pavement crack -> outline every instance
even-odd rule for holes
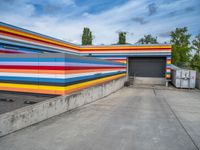
[[[155,88],[153,88],[154,95],[157,96],[157,94],[155,90]]]

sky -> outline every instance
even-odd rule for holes
[[[0,0],[0,21],[47,35],[63,40],[77,44],[81,44],[81,36],[84,27],[89,27],[91,30],[94,38],[92,43],[95,45],[100,45],[104,44],[107,45],[116,43],[118,39],[118,33],[122,31],[127,33],[127,42],[132,44],[136,43],[139,39],[145,35],[150,34],[157,36],[159,43],[170,42],[170,32],[174,30],[178,27],[188,27],[189,33],[194,36],[200,33],[200,0]]]

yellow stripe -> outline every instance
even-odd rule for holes
[[[19,35],[28,37],[40,40],[47,42],[54,43],[52,44],[57,44],[63,46],[71,47],[72,48],[76,48],[74,49],[78,48],[75,46],[69,45],[65,43],[54,41],[56,40],[52,40],[45,38],[41,37],[31,34],[15,30],[4,27],[1,27],[0,25],[0,31],[3,31]]]
[[[125,73],[123,74],[117,75],[109,77],[107,77],[100,79],[90,81],[77,84],[71,85],[66,87],[66,90],[71,90],[77,88],[83,87],[88,85],[89,84],[97,83],[98,85],[98,82],[104,82],[117,78],[119,78],[126,75]]]
[[[171,60],[167,60],[167,64],[171,64]]]
[[[52,40],[48,38],[40,37],[42,36],[35,35],[28,33],[27,33],[6,27],[0,26],[0,31],[3,31],[19,35],[32,38],[46,42],[48,42],[62,46],[69,48],[73,48],[77,50],[93,50],[102,49],[100,50],[107,49],[117,49],[115,50],[122,49],[130,49],[130,50],[134,48],[138,49],[147,48],[167,48],[171,49],[171,45],[166,45],[152,46],[146,45],[148,46],[133,46],[135,45],[131,46],[92,46],[86,47],[88,46],[83,47],[75,46],[71,44],[67,44],[63,42],[55,41],[57,40]]]
[[[123,76],[126,74],[119,74],[121,75],[110,76],[112,77],[107,77],[99,79],[86,82],[72,85],[63,87],[56,86],[40,85],[36,85],[24,84],[8,83],[0,83],[0,86],[3,87],[21,88],[31,89],[46,90],[50,90],[54,91],[57,90],[55,91],[69,90],[80,87],[85,86],[89,84],[92,84],[96,82],[96,83],[101,82],[103,82],[114,79],[114,78],[118,78]]]
[[[80,51],[81,50],[88,50],[103,49],[131,49],[136,48],[140,49],[145,48],[162,48],[160,49],[164,48],[168,48],[171,49],[171,45],[167,45],[166,47],[166,45],[154,46],[136,46],[132,45],[134,46],[104,46],[100,47],[96,46],[85,47],[81,47]]]
[[[19,88],[35,89],[37,89],[40,90],[38,89],[45,90],[65,90],[65,87],[53,86],[38,85],[23,84],[8,83],[0,83],[1,88],[2,87],[6,87]]]

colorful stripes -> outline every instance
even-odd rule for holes
[[[11,55],[0,55],[0,90],[14,91],[23,92],[37,93],[48,94],[64,94],[69,93],[73,91],[79,90],[90,86],[109,81],[115,78],[124,76],[126,71],[126,67],[124,64],[120,63],[84,57],[67,54],[21,54],[15,55],[9,54]]]
[[[166,59],[166,79],[170,79],[171,77],[171,56],[167,56]]]
[[[26,53],[32,52],[36,52],[32,51],[28,48],[35,46],[37,46],[36,51],[43,53],[42,52],[46,51],[47,52],[56,52],[76,54],[85,55],[93,55],[97,56],[101,55],[114,55],[114,57],[118,55],[124,56],[137,55],[143,55],[144,52],[147,55],[154,55],[152,54],[160,55],[164,55],[166,56],[171,54],[171,45],[122,45],[100,46],[81,46],[70,43],[50,37],[43,35],[27,30],[13,26],[4,23],[0,23],[0,45],[6,41],[9,46],[16,47],[16,51],[20,52],[21,51]],[[1,40],[5,40],[3,41],[1,43]],[[1,46],[0,50],[2,50]],[[10,49],[8,48],[8,50],[12,50]],[[6,45],[1,45],[4,46]]]
[[[166,77],[167,79],[171,77],[171,70],[170,66],[171,62],[171,45],[123,45],[101,46],[80,46],[37,33],[0,22],[0,90],[25,92],[49,94],[64,94],[80,90],[81,89],[92,86],[125,76],[126,70],[127,57],[166,57]]]

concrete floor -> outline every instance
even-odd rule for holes
[[[51,98],[55,97],[55,95],[49,95],[33,94],[24,93],[14,92],[10,92],[0,91],[0,114],[2,114],[16,109],[30,105],[32,104],[27,104],[23,102],[28,101],[32,100],[30,101],[34,102],[40,102],[48,99]]]
[[[0,138],[0,149],[3,150],[65,150],[198,150],[200,147],[200,91],[195,91],[179,90],[156,88],[140,88],[132,87],[130,88],[124,88],[117,92],[107,97],[93,103],[72,111],[63,114],[22,130]]]

